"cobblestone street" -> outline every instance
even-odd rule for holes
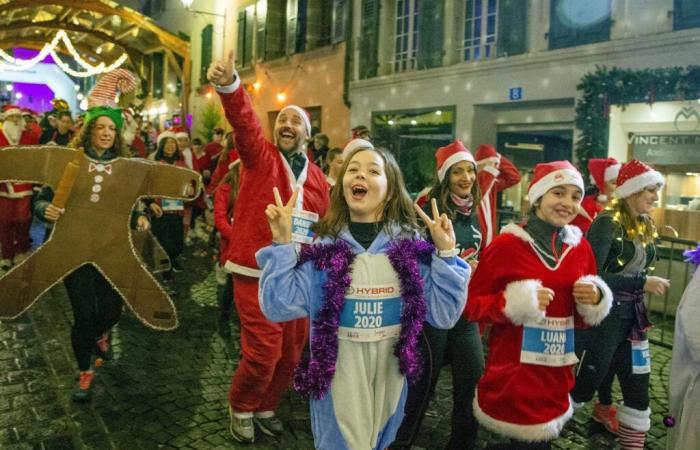
[[[210,256],[193,256],[190,248],[186,253],[185,272],[178,274],[176,302],[181,327],[173,332],[156,332],[143,326],[127,311],[112,335],[116,358],[98,370],[92,403],[82,405],[73,403],[70,398],[77,371],[70,346],[71,309],[62,285],[56,286],[25,315],[14,321],[0,322],[0,449],[146,449],[169,448],[208,449],[313,449],[307,404],[295,394],[289,393],[278,411],[288,430],[281,438],[273,439],[259,433],[255,445],[236,445],[229,436],[226,400],[229,384],[239,354],[237,327],[233,323],[233,337],[225,341],[216,333],[216,287]],[[667,407],[667,384],[671,351],[652,345],[652,428],[647,442],[650,449],[665,449],[665,429],[661,421]],[[617,448],[614,438],[590,419],[590,405],[576,414],[553,447],[565,449],[598,449]],[[445,370],[416,448],[442,449],[448,440],[450,409],[449,370]],[[497,440],[482,430],[480,437],[482,447]]]

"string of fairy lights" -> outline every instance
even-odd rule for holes
[[[37,55],[29,59],[22,59],[16,58],[0,49],[0,57],[3,61],[0,64],[0,70],[20,71],[29,70],[49,55],[51,56],[58,67],[69,75],[79,78],[84,78],[112,71],[121,66],[126,60],[128,56],[125,52],[111,64],[107,65],[103,62],[93,65],[85,61],[76,50],[67,34],[64,30],[59,30],[51,41],[44,44],[44,45]],[[73,69],[60,58],[56,49],[61,42],[66,48],[73,59],[84,71],[77,71]]]

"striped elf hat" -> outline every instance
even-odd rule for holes
[[[133,92],[138,86],[138,79],[135,74],[125,69],[120,68],[106,74],[99,80],[91,92],[88,97],[88,109],[84,119],[85,125],[101,116],[106,116],[113,120],[118,130],[121,130],[123,123],[122,109],[118,107],[117,101],[117,96],[123,94]]]

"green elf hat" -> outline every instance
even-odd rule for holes
[[[117,69],[103,76],[96,84],[94,88],[88,97],[88,109],[84,118],[84,126],[102,116],[108,116],[114,123],[118,130],[122,129],[124,121],[122,113],[122,109],[118,107],[117,100],[118,96],[127,93],[133,92],[138,86],[138,79],[133,73],[125,69]]]

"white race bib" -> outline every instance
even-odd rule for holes
[[[302,210],[295,209],[292,214],[292,242],[303,244],[309,244],[313,242],[314,234],[310,228],[318,221],[319,217],[317,213],[310,212]]]
[[[161,201],[161,207],[163,211],[180,211],[184,210],[184,201],[180,200],[171,199],[167,199],[163,198]]]
[[[574,343],[574,317],[555,318],[546,316],[544,319],[524,324],[523,331],[520,362],[524,363],[555,367],[561,367],[575,364],[578,360],[575,354]]]
[[[348,289],[343,309],[340,317],[339,338],[359,342],[374,342],[399,336],[401,328],[401,316],[402,302],[399,285],[352,286]]]
[[[632,341],[631,344],[632,366],[632,374],[645,374],[650,373],[651,369],[650,364],[650,358],[649,343],[647,339],[643,341]]]

